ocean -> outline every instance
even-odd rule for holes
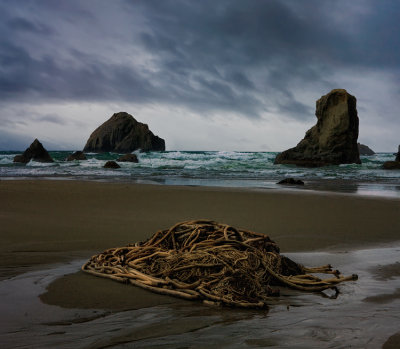
[[[273,165],[277,152],[201,151],[134,152],[139,158],[139,163],[120,163],[121,169],[104,169],[103,166],[107,160],[115,160],[122,154],[112,153],[86,153],[88,160],[68,162],[64,160],[72,151],[49,151],[55,163],[41,163],[32,161],[25,165],[13,162],[14,156],[22,153],[13,151],[1,151],[0,156],[0,179],[58,179],[145,183],[167,185],[212,186],[269,189],[326,191],[390,197],[400,197],[400,170],[382,170],[383,161],[394,160],[394,153],[378,153],[372,156],[361,156],[362,165],[350,164],[317,168],[304,168],[287,165]],[[306,185],[293,187],[278,185],[277,181],[289,177],[303,180]]]

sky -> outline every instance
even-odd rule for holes
[[[334,88],[343,88],[356,97],[360,123],[359,140],[376,151],[396,151],[400,140],[400,1],[392,0],[246,0],[17,0],[0,0],[0,150],[24,150],[37,137],[48,150],[81,150],[93,130],[117,112],[124,111],[133,115],[138,121],[148,124],[153,133],[165,139],[167,150],[281,151],[294,146],[303,138],[306,131],[316,123],[314,102]]]

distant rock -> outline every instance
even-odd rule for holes
[[[137,156],[134,154],[130,154],[130,153],[119,157],[117,160],[119,162],[132,162],[137,163],[139,162]]]
[[[141,149],[143,151],[165,151],[165,141],[161,138],[155,135],[149,130],[148,125],[139,122],[134,119],[133,116],[125,112],[119,112],[121,113],[116,113],[108,120],[96,129],[90,136],[84,148],[84,152],[109,152],[130,153],[135,150]]]
[[[277,183],[277,184],[286,185],[304,185],[304,182],[302,180],[298,180],[291,178],[285,178]]]
[[[296,147],[287,150],[277,155],[274,164],[293,164],[298,166],[311,167],[316,167],[328,165],[335,165],[349,163],[361,163],[357,146],[358,130],[359,121],[356,108],[356,98],[343,89],[334,89],[326,95],[321,97],[316,103],[316,110],[317,124],[307,131],[303,140],[300,141]]]
[[[121,167],[114,161],[107,161],[103,167],[106,168],[111,168],[116,169]]]
[[[17,155],[15,156],[13,161],[16,162],[27,163],[31,160],[33,160],[39,162],[46,162],[50,163],[55,161],[51,158],[51,157],[47,151],[43,146],[38,140],[39,139],[35,139],[28,149],[26,149],[22,155]]]
[[[368,156],[375,155],[375,152],[366,145],[359,143],[357,143],[358,148],[360,156],[361,155]]]
[[[72,154],[69,155],[66,159],[66,161],[83,160],[87,160],[87,159],[85,155],[82,151],[77,151]]]
[[[387,161],[382,165],[383,169],[392,170],[396,169],[400,169],[400,145],[399,145],[397,154],[396,155],[395,161]]]

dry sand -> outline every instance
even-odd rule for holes
[[[383,245],[400,240],[400,200],[328,193],[308,193],[302,192],[166,186],[74,181],[18,180],[2,180],[0,184],[0,280],[47,264],[80,258],[85,259],[105,249],[146,239],[159,229],[164,229],[180,221],[205,218],[267,234],[281,246],[281,252],[336,250],[347,250],[362,247]],[[70,308],[101,308],[116,311],[179,302],[175,299],[151,294],[143,290],[125,286],[79,272],[58,279],[49,285],[48,291],[40,297],[44,302]],[[399,274],[399,265],[395,265],[394,275]],[[392,297],[399,298],[398,292]]]

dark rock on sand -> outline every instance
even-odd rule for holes
[[[111,168],[116,169],[121,167],[114,161],[107,161],[103,167],[106,168]]]
[[[335,89],[326,95],[321,97],[316,103],[316,110],[317,124],[307,131],[304,139],[300,141],[296,147],[287,150],[277,155],[274,164],[293,164],[298,166],[313,167],[351,163],[361,163],[357,143],[359,121],[356,108],[356,98],[343,89]]]
[[[66,159],[66,161],[81,160],[87,160],[86,156],[85,155],[82,151],[77,151],[72,154],[69,155]]]
[[[139,162],[137,156],[134,154],[125,154],[117,159],[118,162],[132,162],[137,163]]]
[[[359,143],[357,143],[360,155],[368,156],[375,155],[375,152],[366,145]]]
[[[400,146],[399,144],[398,152],[396,155],[395,161],[388,161],[383,164],[383,169],[391,170],[396,169],[400,169]]]
[[[89,138],[84,148],[84,152],[110,152],[129,153],[140,148],[143,151],[161,151],[165,150],[165,141],[161,138],[155,135],[149,130],[148,125],[139,122],[134,119],[133,116],[125,112],[118,113],[115,113],[111,118],[96,129]]]
[[[54,162],[54,161],[51,157],[47,151],[43,146],[38,140],[39,139],[35,139],[28,149],[26,149],[22,155],[19,155],[15,156],[13,161],[16,162],[27,163],[31,160],[32,160],[40,162]]]
[[[286,185],[304,185],[304,182],[302,180],[298,180],[291,178],[285,178],[277,183],[277,184]]]

